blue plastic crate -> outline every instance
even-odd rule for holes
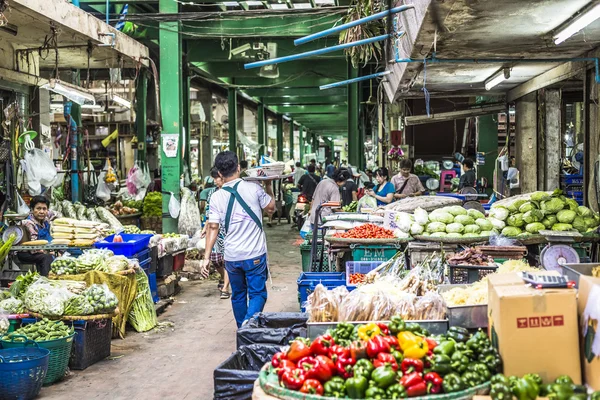
[[[139,252],[133,255],[131,258],[133,258],[137,259],[139,263],[141,263],[151,258],[151,250],[150,248],[146,248],[146,249]]]
[[[149,273],[151,274],[147,274],[149,282],[150,289],[153,301],[156,303],[160,300],[159,299],[157,291],[157,285],[156,274],[154,273]]]
[[[575,199],[579,198],[583,198],[583,191],[567,191],[567,197],[570,198],[575,198]]]
[[[581,174],[572,174],[570,175],[565,175],[562,177],[565,184],[568,185],[583,185],[584,183],[583,175]]]
[[[140,262],[139,261],[139,266],[145,271],[150,269],[151,260],[149,258],[144,261]],[[154,271],[150,271],[147,273],[151,273]]]
[[[323,284],[326,288],[331,289],[340,286],[346,286],[346,280],[345,273],[341,273],[333,272],[329,273],[321,272],[302,272],[297,281],[298,289],[298,298],[302,312],[306,311],[303,305],[307,300],[309,295],[313,292],[315,287],[319,284]]]
[[[355,287],[356,285],[349,282],[350,276],[355,273],[367,274],[373,270],[381,265],[385,261],[347,261],[346,264],[346,287]]]
[[[114,235],[110,235],[103,240],[94,244],[95,248],[104,248],[112,250],[115,255],[122,255],[128,257],[134,256],[134,255],[143,251],[147,248],[151,238],[154,235],[148,234],[121,234],[123,241],[122,243],[113,243]]]
[[[95,363],[104,359],[110,355],[111,351],[112,327],[112,319],[108,319],[89,321],[79,320],[70,322],[64,321],[65,323],[74,327],[75,333],[72,352],[70,357],[69,368],[76,370],[83,370]]]

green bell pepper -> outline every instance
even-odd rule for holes
[[[491,374],[488,368],[485,364],[481,363],[474,363],[476,364],[471,364],[467,369],[467,371],[472,372],[476,374],[480,377],[480,383],[486,382],[487,381],[491,379]]]
[[[530,380],[537,384],[539,386],[543,385],[543,381],[540,375],[538,374],[532,373],[531,373],[524,375],[522,378]]]
[[[386,399],[386,391],[383,389],[376,386],[371,386],[373,387],[370,387],[366,390],[365,395],[366,399],[378,399],[378,400],[382,399]]]
[[[386,393],[386,398],[389,399],[395,400],[405,398],[407,397],[407,393],[405,387],[399,384],[395,384],[387,388]]]
[[[545,391],[547,391],[547,398],[554,400],[568,400],[575,394],[571,385],[567,383],[563,384],[557,384],[553,384],[547,385]]]
[[[460,373],[462,373],[466,371],[468,366],[471,361],[467,355],[465,354],[467,353],[460,352],[456,352],[452,355],[451,360],[451,367],[453,371]]]
[[[516,383],[514,387],[512,388],[512,392],[517,399],[518,400],[536,400],[539,394],[539,386],[534,382],[530,380],[524,379],[519,379]]]
[[[431,370],[440,374],[444,375],[449,373],[453,371],[451,358],[447,355],[441,354],[436,354],[431,360]]]
[[[510,388],[507,384],[503,383],[495,383],[491,385],[490,394],[492,400],[512,400],[513,395]]]
[[[415,323],[409,323],[405,325],[405,330],[413,333],[416,334],[424,335],[424,331],[422,327],[419,324]]]
[[[511,376],[507,378],[509,383],[509,386],[511,389],[515,387],[519,379],[517,376]]]
[[[467,329],[459,327],[452,327],[448,330],[447,335],[447,337],[457,342],[467,342],[468,339],[469,341],[470,335]]]
[[[374,368],[373,364],[367,359],[361,359],[356,362],[356,363],[353,368],[354,376],[362,376],[369,380],[374,369]]]
[[[392,355],[395,359],[398,365],[400,365],[404,358],[403,354],[399,351],[395,350],[392,350],[391,353]]]
[[[391,367],[387,366],[382,366],[373,370],[371,377],[377,387],[385,389],[386,388],[397,382],[397,375],[395,371]]]
[[[492,376],[490,380],[490,382],[492,385],[498,383],[504,384],[510,388],[509,381],[507,377],[505,375],[501,374],[497,374],[493,376]]]
[[[366,378],[362,376],[353,377],[348,379],[345,384],[346,386],[346,393],[349,398],[354,399],[361,399],[365,398],[365,393],[368,388],[369,384]]]
[[[566,384],[571,385],[574,383],[571,377],[570,377],[566,375],[562,375],[556,378],[554,383],[559,384]]]
[[[471,371],[467,371],[462,374],[461,378],[465,387],[470,388],[476,386],[482,382],[480,376],[476,373]]]
[[[469,350],[468,349],[466,345],[466,343],[462,342],[459,342],[455,343],[455,351],[461,352],[465,352]]]
[[[479,361],[485,365],[486,365],[490,372],[496,372],[500,369],[501,365],[501,360],[499,356],[489,355],[486,356],[482,359],[480,356]]]
[[[445,393],[449,393],[461,391],[465,388],[464,384],[460,376],[456,373],[450,373],[444,377],[444,380],[442,384],[443,389]]]
[[[345,398],[346,392],[345,382],[343,378],[336,376],[331,379],[324,384],[324,393],[325,397]]]
[[[390,323],[388,326],[390,333],[394,336],[403,331],[406,330],[406,324],[404,320],[399,316],[393,316],[390,321]]]
[[[570,400],[587,400],[588,397],[587,394],[580,393],[576,393],[572,395],[571,395],[569,399]]]
[[[455,350],[455,342],[450,340],[446,341],[442,341],[434,348],[433,353],[436,355],[440,355],[451,356],[452,354]]]

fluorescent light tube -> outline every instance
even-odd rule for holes
[[[589,25],[600,17],[600,4],[596,4],[595,6],[584,12],[579,16],[574,19],[563,29],[558,32],[554,37],[555,44],[557,45],[565,41],[572,36]]]
[[[132,109],[131,108],[131,102],[117,95],[112,95],[112,101],[126,108]]]
[[[95,105],[95,97],[90,93],[84,90],[83,88],[58,81],[54,79],[51,79],[50,82],[43,85],[42,88],[46,89],[63,96],[74,102],[83,106],[85,105],[88,106]]]
[[[485,81],[485,87],[486,91],[491,89],[510,77],[510,69],[508,68],[502,68],[502,69],[494,74],[489,78]]]

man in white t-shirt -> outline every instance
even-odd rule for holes
[[[232,304],[234,316],[239,327],[256,313],[262,311],[267,299],[266,283],[268,274],[266,238],[262,225],[262,213],[264,209],[269,215],[275,212],[275,203],[271,182],[265,181],[264,189],[260,184],[240,180],[240,168],[236,154],[228,150],[216,156],[214,166],[224,181],[222,189],[212,194],[206,232],[206,245],[204,258],[202,264],[202,273],[206,278],[209,272],[210,254],[218,236],[220,224],[225,227],[224,253],[225,267],[229,276],[232,292]]]

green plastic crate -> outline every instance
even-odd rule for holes
[[[351,245],[353,261],[387,261],[393,257],[401,249],[394,245]]]
[[[306,239],[305,242],[300,245],[300,249],[302,260],[302,272],[318,272],[316,271],[311,271],[311,248],[312,244]],[[329,272],[329,264],[328,255],[326,252],[323,257],[323,261],[322,272]],[[323,251],[321,247],[322,246],[318,246],[318,250],[319,254]]]

